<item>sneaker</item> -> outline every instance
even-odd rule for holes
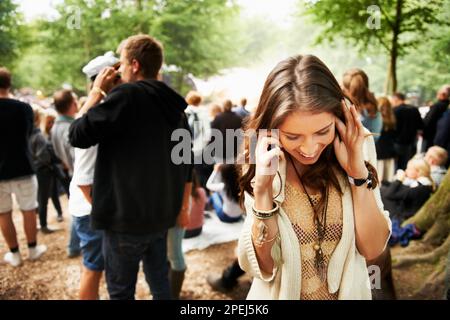
[[[29,248],[29,255],[28,259],[31,260],[36,260],[40,258],[47,250],[47,247],[44,245],[37,245],[37,246],[33,248]]]
[[[63,222],[64,220],[63,216],[62,215],[58,215],[57,218],[57,222]]]
[[[17,267],[21,265],[22,263],[22,259],[20,253],[21,252],[14,252],[16,253],[9,252],[7,253],[6,253],[4,257],[4,261],[8,263],[14,267]]]
[[[39,230],[43,233],[46,234],[50,234],[56,231],[48,227],[43,227]]]

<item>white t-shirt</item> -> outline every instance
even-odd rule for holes
[[[75,148],[74,155],[75,155],[74,166],[74,173],[70,185],[70,196],[68,205],[69,213],[76,217],[80,217],[88,215],[91,213],[92,207],[85,197],[81,190],[78,186],[92,185],[94,178],[94,171],[97,154],[97,146],[94,146],[87,149],[83,149]]]
[[[201,155],[204,148],[210,141],[211,133],[210,123],[206,107],[200,106],[196,107],[189,105],[185,111],[187,115],[189,125],[193,131],[193,146],[192,150],[196,158]]]
[[[220,194],[223,200],[223,212],[228,216],[232,218],[238,217],[242,215],[243,211],[238,202],[235,201],[228,196],[225,191],[225,183],[223,182],[221,174],[217,171],[214,170],[208,180],[206,186],[210,191],[217,192]]]

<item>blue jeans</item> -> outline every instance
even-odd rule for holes
[[[80,254],[81,250],[80,245],[80,239],[77,234],[74,221],[72,220],[70,227],[71,228],[70,233],[70,238],[68,246],[68,251],[69,255],[76,255]]]
[[[104,270],[104,262],[102,250],[102,245],[103,231],[93,230],[90,225],[90,215],[79,217],[73,217],[73,223],[78,236],[80,239],[80,244],[82,252],[83,260],[83,265],[90,270],[99,272]]]
[[[186,269],[186,266],[182,249],[182,241],[186,230],[176,225],[168,230],[167,239],[168,259],[170,263],[171,269],[175,271],[182,271]]]
[[[211,195],[210,200],[214,209],[215,210],[218,217],[222,222],[228,223],[232,223],[237,222],[241,220],[241,216],[235,217],[231,217],[226,214],[223,210],[223,201],[221,196],[216,192]]]
[[[167,300],[171,298],[168,276],[167,245],[167,231],[162,232],[142,235],[118,233],[111,231],[105,231],[103,239],[103,252],[105,264],[105,276],[110,299],[115,300],[133,300],[135,297],[135,291],[140,261],[143,261],[143,267],[146,280],[149,286],[154,300]]]

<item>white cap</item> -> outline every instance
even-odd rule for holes
[[[103,56],[99,56],[90,61],[87,65],[83,67],[82,71],[90,78],[99,74],[102,69],[106,67],[111,67],[118,63],[119,59],[115,57],[113,52],[111,51],[107,51]]]

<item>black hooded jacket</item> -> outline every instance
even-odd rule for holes
[[[166,230],[174,225],[182,203],[184,184],[191,179],[191,165],[185,164],[176,165],[171,160],[171,150],[178,141],[171,141],[172,132],[176,129],[189,129],[184,109],[188,106],[183,98],[162,82],[154,80],[146,80],[121,85],[113,89],[102,103],[90,109],[86,114],[71,125],[69,136],[70,142],[74,147],[85,148],[98,144],[98,153],[95,169],[93,189],[92,228],[132,234],[152,233]]]

